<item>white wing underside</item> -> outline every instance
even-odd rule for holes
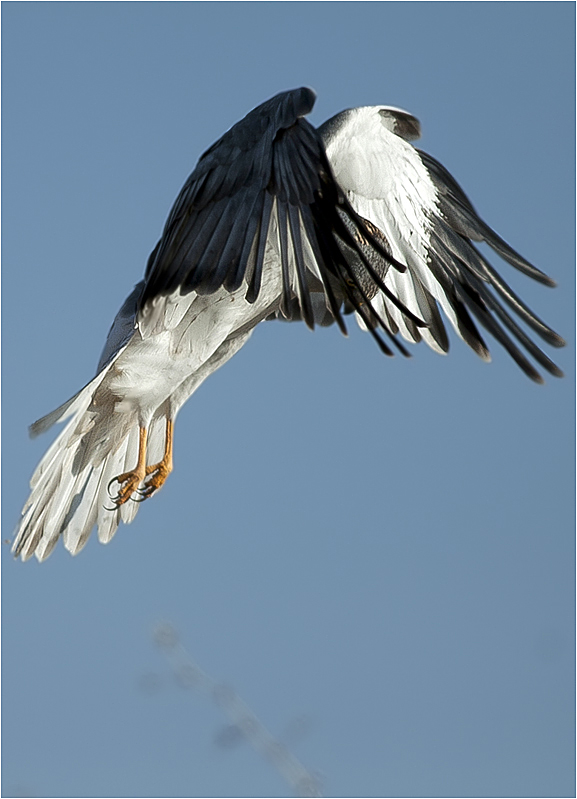
[[[386,118],[378,114],[382,107],[367,107],[337,115],[327,123],[328,134],[326,138],[327,154],[335,177],[356,212],[379,228],[387,238],[393,257],[409,268],[402,273],[391,267],[387,272],[384,283],[411,312],[428,323],[430,319],[430,300],[424,295],[423,288],[437,301],[455,329],[459,333],[455,313],[442,288],[432,275],[427,263],[427,248],[431,226],[430,219],[438,214],[436,190],[416,150],[403,139],[389,131]],[[445,353],[427,329],[407,325],[406,317],[380,290],[370,303],[382,318],[391,318],[405,340],[416,343],[421,337],[433,349],[441,354]],[[357,312],[357,320],[362,330],[367,327]]]

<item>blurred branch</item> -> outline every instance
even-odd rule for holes
[[[203,672],[184,648],[174,627],[167,623],[156,625],[153,634],[154,642],[166,655],[171,663],[175,675],[182,687],[197,690],[211,699],[228,717],[231,723],[226,729],[226,733],[223,739],[225,745],[232,745],[242,738],[246,739],[259,754],[280,773],[283,778],[289,783],[298,797],[322,797],[322,787],[318,778],[306,769],[288,749],[271,734],[231,686],[216,681]]]

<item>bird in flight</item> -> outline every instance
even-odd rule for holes
[[[533,381],[544,382],[535,364],[555,376],[563,374],[520,325],[519,321],[554,348],[565,342],[527,307],[472,242],[484,242],[511,267],[548,286],[555,282],[508,246],[477,214],[463,190],[439,162],[410,143],[421,135],[418,119],[403,110],[386,106],[359,107],[341,112],[316,129],[306,119],[316,100],[312,89],[302,88],[278,94],[249,113],[204,153],[176,199],[159,241],[149,257],[144,276],[123,304],[112,325],[94,379],[69,400],[30,427],[33,437],[57,422],[69,421],[36,468],[12,549],[23,561],[34,555],[42,562],[61,538],[72,555],[80,552],[96,525],[100,542],[110,541],[120,522],[131,523],[140,505],[160,489],[173,468],[173,429],[178,411],[201,383],[240,349],[260,322],[267,320],[303,321],[310,328],[335,324],[346,334],[345,316],[352,313],[385,354],[409,354],[404,342],[425,341],[435,352],[446,353],[450,347],[444,320],[485,361],[491,358],[478,326],[492,335]]]

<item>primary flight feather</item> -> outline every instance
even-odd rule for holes
[[[30,427],[33,436],[68,418],[69,422],[36,468],[12,550],[24,560],[35,554],[40,561],[48,556],[61,536],[72,555],[81,550],[95,525],[101,542],[109,542],[120,522],[131,523],[142,501],[159,490],[172,470],[173,425],[180,408],[204,380],[238,351],[260,321],[271,319],[302,320],[309,326],[337,324],[346,333],[344,315],[353,313],[386,354],[409,353],[401,340],[416,343],[422,339],[437,352],[447,353],[449,345],[444,319],[483,360],[491,359],[477,324],[497,339],[532,380],[543,382],[536,365],[558,377],[561,372],[519,324],[519,320],[554,348],[564,341],[526,306],[472,242],[485,242],[512,267],[549,286],[555,283],[516,252],[482,221],[458,184],[438,162],[409,143],[420,136],[419,122],[405,111],[387,106],[362,107],[341,112],[316,130],[305,118],[316,101],[313,90],[302,88],[277,95],[252,111],[204,153],[178,196],[140,282],[122,306],[109,333],[95,378],[69,401]]]

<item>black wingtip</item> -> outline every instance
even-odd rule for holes
[[[561,348],[566,346],[566,340],[558,334],[553,331],[549,331],[549,334],[546,339],[548,343],[557,348]]]
[[[557,287],[556,281],[540,270],[528,262],[524,262],[528,265],[522,264],[526,267],[520,270],[541,284],[551,288]]]
[[[294,91],[294,99],[297,116],[304,116],[310,113],[312,110],[316,101],[317,94],[311,87],[302,87]]]

